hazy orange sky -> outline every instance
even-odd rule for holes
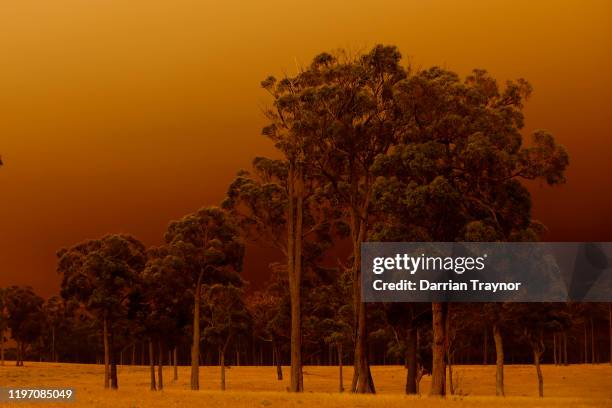
[[[378,43],[396,44],[415,68],[439,64],[463,74],[476,67],[488,70],[501,81],[525,76],[536,89],[526,108],[527,132],[540,127],[549,130],[570,150],[571,162],[567,185],[559,188],[533,187],[536,218],[549,225],[549,240],[612,240],[612,20],[612,2],[608,1],[345,1],[286,1],[128,0],[1,0],[0,7],[0,150],[6,165],[0,169],[0,285],[29,284],[45,296],[57,292],[59,279],[55,271],[56,249],[112,232],[130,232],[148,244],[157,244],[168,222],[207,204],[218,204],[237,169],[248,167],[253,156],[271,154],[272,147],[259,132],[264,122],[260,108],[270,102],[258,83],[269,74],[294,73],[297,65],[307,64],[316,53],[343,47],[360,50]],[[266,261],[250,250],[244,274],[249,281],[261,282]]]

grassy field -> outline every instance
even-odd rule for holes
[[[397,366],[372,367],[378,395],[368,396],[337,393],[337,368],[307,366],[304,370],[305,393],[297,395],[285,392],[289,381],[276,381],[274,367],[233,367],[226,371],[228,389],[224,392],[219,391],[219,367],[201,367],[201,392],[189,391],[189,367],[179,367],[179,381],[172,382],[172,368],[164,369],[165,387],[163,392],[149,392],[149,367],[137,366],[119,366],[119,391],[103,390],[103,366],[90,365],[41,363],[27,362],[25,367],[16,367],[10,362],[0,368],[0,386],[72,387],[76,389],[76,403],[70,403],[69,407],[94,406],[118,408],[127,407],[187,407],[192,406],[215,407],[311,407],[323,408],[342,407],[383,407],[387,408],[404,407],[430,408],[441,407],[598,407],[612,407],[612,365],[573,365],[565,367],[544,366],[545,399],[538,398],[534,367],[530,366],[507,366],[505,372],[507,398],[494,398],[494,366],[458,366],[454,370],[459,395],[448,397],[444,400],[426,397],[431,377],[425,377],[421,384],[422,396],[409,397],[404,395],[405,369]],[[345,369],[345,387],[349,386],[351,366]],[[11,403],[19,407],[36,406],[40,404]],[[44,403],[45,407],[67,405]]]

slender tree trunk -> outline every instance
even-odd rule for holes
[[[291,365],[291,377],[289,390],[292,392],[303,392],[301,336],[301,270],[302,220],[303,190],[301,169],[295,170],[295,163],[290,163],[288,183],[289,194],[288,217],[288,272],[291,307],[291,338],[290,343]]]
[[[417,332],[416,328],[412,328],[408,330],[407,346],[406,353],[407,377],[405,390],[406,394],[415,394],[418,392],[417,387]]]
[[[453,365],[450,353],[449,351],[447,355],[448,376],[449,391],[451,395],[454,395],[455,393],[453,378]]]
[[[344,392],[343,377],[343,356],[342,343],[339,342],[337,345],[338,360],[339,374],[339,391],[340,393]]]
[[[504,356],[503,341],[500,328],[498,324],[494,324],[493,329],[493,334],[496,353],[496,396],[505,396],[504,387]]]
[[[111,389],[116,390],[118,389],[117,362],[116,349],[115,350],[114,338],[112,330],[109,335],[110,339],[110,369]]]
[[[130,365],[134,366],[136,361],[136,343],[135,341],[132,345],[132,346],[131,358]]]
[[[355,366],[353,382],[353,392],[362,393],[375,393],[375,388],[370,369],[367,350],[367,312],[366,303],[361,301],[361,244],[365,239],[367,225],[355,208],[353,208],[351,218],[353,234],[353,290],[354,304],[357,326],[356,330],[355,353]]]
[[[148,343],[149,353],[150,378],[150,390],[154,392],[157,388],[156,387],[155,368],[155,364],[154,345],[152,339],[150,339]]]
[[[225,367],[225,350],[220,348],[219,350],[220,368],[220,389],[223,391],[227,390],[226,389]]]
[[[273,342],[272,344],[273,350],[272,349],[273,355],[273,359],[276,366],[276,370],[277,378],[279,381],[283,380],[282,363],[276,343],[277,342]]]
[[[177,381],[178,379],[178,372],[177,353],[177,346],[175,346],[173,352],[173,356],[174,374],[174,381]]]
[[[558,365],[557,346],[557,333],[553,333],[553,359],[554,365]]]
[[[298,377],[299,391],[304,392],[303,378],[302,355],[301,306],[302,261],[303,235],[303,210],[304,188],[304,176],[301,164],[298,168],[296,191],[296,217],[295,240],[295,250],[294,279],[296,286],[295,290],[298,301],[297,310],[298,316],[298,320],[296,337],[299,341],[299,349],[298,347],[299,357],[298,362],[299,368]]]
[[[534,362],[536,370],[538,382],[538,393],[539,397],[543,397],[544,396],[544,392],[543,377],[540,362],[541,354],[542,354],[540,350],[534,344],[533,349]]]
[[[108,323],[107,314],[108,313],[104,312],[103,323],[103,336],[104,358],[105,371],[104,388],[107,389],[110,387],[110,375],[109,364],[110,358],[109,354],[108,331]]]
[[[295,288],[295,220],[295,164],[290,160],[288,172],[288,203],[287,226],[287,268],[289,284],[290,298],[291,325],[290,340],[290,385],[289,390],[293,392],[299,391],[299,369],[298,362],[300,355],[299,339],[296,335],[296,331],[299,335],[299,324],[297,324],[300,308],[295,306],[296,302],[299,303],[299,292],[296,300]]]
[[[417,381],[416,379],[417,394],[421,395],[420,394],[420,382],[424,374],[424,369],[422,365],[418,364],[417,367]]]
[[[194,298],[194,308],[193,331],[193,335],[191,353],[191,390],[199,390],[199,376],[200,354],[200,312],[201,290],[203,271],[200,271],[195,287]]]
[[[445,332],[445,340],[446,358],[448,369],[448,379],[449,391],[451,395],[455,395],[455,391],[453,379],[453,357],[452,342],[453,338],[451,336],[451,323],[452,319],[451,310],[451,304],[447,304],[447,310],[445,322],[446,323]]]
[[[161,340],[161,338],[158,342],[159,351],[158,370],[158,390],[163,390],[163,365],[164,365],[163,361],[164,353],[163,344]]]
[[[435,396],[444,396],[446,393],[446,366],[445,362],[446,346],[446,322],[448,303],[432,303],[433,322],[432,369],[432,382],[430,391],[430,395]]]

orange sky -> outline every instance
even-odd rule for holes
[[[550,240],[612,240],[612,147],[612,2],[608,1],[356,1],[292,1],[122,0],[1,0],[0,11],[0,151],[6,164],[0,171],[0,285],[29,284],[44,296],[58,291],[54,253],[58,248],[111,232],[130,232],[148,244],[158,243],[168,221],[208,204],[218,203],[237,169],[248,166],[253,156],[271,154],[272,148],[259,132],[263,122],[261,107],[269,102],[258,83],[269,74],[291,73],[319,52],[345,46],[358,51],[377,43],[396,44],[415,67],[442,65],[465,75],[473,67],[486,68],[501,80],[525,76],[536,90],[526,109],[528,130],[547,128],[570,150],[571,162],[567,185],[560,188],[533,187],[536,217],[550,226]],[[266,274],[256,252],[249,251],[245,277],[257,283]]]

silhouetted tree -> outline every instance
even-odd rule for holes
[[[283,351],[290,338],[290,322],[291,318],[290,309],[290,302],[287,289],[286,279],[286,271],[277,264],[271,265],[271,277],[266,283],[266,289],[255,292],[248,297],[246,301],[247,308],[252,319],[253,333],[254,337],[259,340],[265,342],[270,342],[272,346],[272,359],[276,366],[276,376],[278,381],[283,379],[282,365],[283,357]]]
[[[310,174],[307,166],[301,166],[297,174],[290,161],[273,160],[259,157],[253,161],[253,175],[242,170],[230,186],[223,207],[232,213],[237,220],[245,237],[255,243],[272,247],[280,251],[286,260],[284,269],[287,276],[289,297],[291,310],[291,391],[303,391],[302,365],[302,282],[305,270],[310,267],[310,263],[331,243],[330,231],[338,216],[338,211],[329,202],[329,198],[320,187],[318,179]],[[289,156],[299,147],[285,145],[291,141],[284,139],[277,144]],[[299,193],[293,190],[299,188]]]
[[[65,311],[65,302],[60,296],[52,296],[44,303],[43,307],[50,338],[50,361],[57,362],[58,358],[56,350],[56,340],[57,330],[63,323],[66,318]]]
[[[240,280],[238,273],[241,269],[244,251],[244,246],[240,237],[238,228],[230,217],[223,210],[213,207],[207,207],[176,221],[171,222],[164,237],[167,248],[171,255],[180,259],[183,268],[182,272],[194,302],[193,309],[191,364],[191,390],[199,390],[200,323],[201,294],[202,284],[223,283],[232,283],[239,284]]]
[[[135,289],[139,283],[140,274],[145,265],[146,259],[145,248],[139,241],[128,235],[108,235],[98,240],[90,240],[58,252],[58,272],[62,274],[61,294],[64,299],[73,299],[79,302],[96,317],[97,321],[102,324],[105,367],[105,389],[110,386],[114,389],[118,389],[116,349],[114,339],[114,330],[129,313],[129,308],[134,306],[134,302],[130,302]]]
[[[338,392],[344,392],[344,383],[343,364],[348,348],[353,346],[353,335],[352,328],[353,326],[352,305],[347,302],[337,308],[334,317],[326,319],[321,322],[321,326],[324,336],[324,341],[336,349],[338,364]]]
[[[305,166],[310,173],[326,180],[337,201],[347,213],[352,247],[353,293],[356,328],[355,371],[352,389],[358,392],[375,392],[367,355],[366,303],[361,302],[360,275],[360,243],[366,240],[370,207],[370,199],[374,178],[371,167],[377,155],[386,153],[396,135],[391,88],[406,75],[399,65],[400,53],[393,47],[376,46],[367,54],[354,58],[343,56],[336,57],[325,53],[314,58],[312,64],[293,77],[288,77],[278,80],[271,76],[262,83],[274,99],[274,108],[266,111],[270,124],[263,130],[287,156],[289,163],[296,167],[298,186],[303,180]]]
[[[142,307],[141,312],[143,316],[141,320],[145,334],[149,343],[151,374],[151,390],[163,389],[163,364],[165,349],[174,350],[184,330],[188,324],[191,315],[190,304],[193,304],[193,299],[185,294],[189,286],[187,277],[183,272],[185,267],[183,258],[173,255],[166,246],[150,248],[147,252],[147,263],[142,274],[142,292],[141,297]],[[155,357],[153,351],[155,342],[158,348],[158,381],[156,386],[154,367]]]
[[[220,386],[221,390],[226,390],[225,367],[225,357],[229,345],[237,336],[247,333],[250,327],[250,317],[244,302],[244,294],[241,288],[236,287],[232,285],[225,285],[215,284],[210,286],[206,286],[204,290],[204,310],[203,315],[206,326],[204,330],[203,335],[207,342],[216,346],[218,351],[220,370]]]
[[[8,318],[8,326],[11,332],[11,337],[15,340],[17,353],[16,366],[23,366],[27,351],[29,345],[33,343],[41,334],[44,324],[44,314],[42,308],[44,301],[40,296],[36,295],[31,287],[24,287],[12,286],[7,289],[5,293],[5,299]]]
[[[538,396],[544,397],[544,386],[543,377],[541,369],[541,359],[545,349],[544,338],[544,334],[559,330],[560,327],[565,326],[569,324],[568,319],[569,315],[558,304],[544,303],[531,303],[527,304],[519,303],[515,303],[508,306],[514,318],[514,326],[517,332],[521,334],[532,350],[534,364],[536,371],[538,383]]]
[[[564,171],[568,164],[568,156],[564,148],[556,144],[552,136],[544,131],[535,131],[531,146],[524,146],[520,130],[523,126],[522,104],[532,89],[526,81],[508,82],[505,88],[500,90],[495,80],[482,70],[476,70],[463,81],[455,73],[435,67],[409,76],[394,87],[394,98],[401,115],[402,129],[401,142],[387,156],[380,156],[375,166],[378,174],[387,176],[378,180],[373,201],[379,206],[379,211],[389,215],[384,227],[392,230],[387,235],[410,241],[524,241],[537,239],[542,227],[531,220],[531,202],[529,193],[519,180],[541,179],[549,184],[562,184]],[[433,352],[432,395],[445,395],[446,304],[433,303]]]

